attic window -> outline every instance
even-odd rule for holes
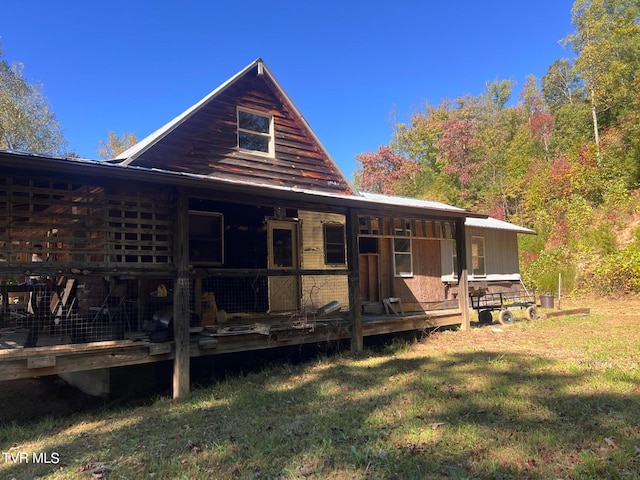
[[[237,114],[238,124],[238,147],[240,150],[263,154],[264,155],[273,156],[273,117],[255,112],[238,108]]]

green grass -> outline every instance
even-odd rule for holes
[[[61,462],[52,465],[0,462],[0,478],[92,479],[86,466],[104,462],[110,469],[107,479],[314,478],[330,479],[463,478],[519,479],[576,478],[640,478],[640,319],[619,304],[601,303],[591,316],[516,322],[493,333],[492,327],[474,328],[469,331],[444,331],[415,342],[398,341],[356,357],[343,353],[297,365],[270,365],[262,371],[220,381],[208,388],[196,390],[184,401],[176,402],[160,397],[149,406],[80,414],[64,418],[50,418],[26,425],[6,425],[0,429],[2,452],[57,453]]]

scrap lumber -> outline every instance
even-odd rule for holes
[[[546,313],[541,316],[546,319],[549,318],[568,316],[586,316],[590,314],[590,308],[573,308],[575,309],[560,310]]]

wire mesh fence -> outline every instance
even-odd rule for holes
[[[171,341],[173,336],[174,279],[164,277],[148,277],[87,275],[32,279],[20,283],[0,286],[0,349],[120,340],[148,340],[152,342]],[[189,306],[189,323],[192,330],[231,324],[298,319],[308,319],[335,314],[349,309],[347,274],[303,274],[299,273],[271,275],[264,271],[246,273],[218,274],[191,278],[185,295]]]

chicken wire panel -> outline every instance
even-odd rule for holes
[[[228,313],[264,314],[269,310],[268,283],[268,277],[264,274],[252,274],[248,275],[215,275],[200,280],[201,302],[206,302],[209,308]]]
[[[338,302],[341,310],[347,310],[349,306],[348,275],[302,275],[302,307],[305,312],[315,312],[320,308],[334,302]]]
[[[94,275],[63,276],[51,279],[51,284],[24,286],[21,292],[4,293],[7,297],[6,309],[2,310],[0,348],[14,348],[122,340],[138,340],[156,342],[171,341],[173,337],[174,279],[159,277],[105,276]],[[346,274],[271,275],[261,272],[252,274],[218,274],[202,278],[191,278],[182,294],[188,302],[189,322],[192,329],[229,322],[246,323],[266,321],[270,318],[276,321],[284,316],[288,319],[316,316],[321,307],[331,304],[330,313],[348,309],[348,280]]]
[[[15,348],[117,340],[127,340],[150,339],[154,341],[166,341],[172,339],[173,297],[173,280],[168,278],[143,278],[99,276],[60,277],[47,284],[11,288],[25,291],[8,293],[8,303],[2,312],[2,335],[0,339],[0,348]],[[185,293],[192,308],[193,302],[190,286]]]

